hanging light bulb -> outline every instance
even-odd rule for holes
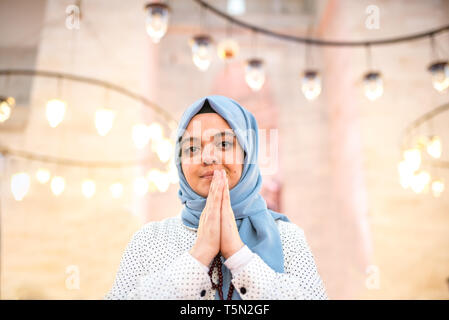
[[[427,146],[427,153],[434,158],[440,158],[442,153],[442,145],[441,140],[439,136],[431,136],[428,141]]]
[[[64,191],[65,187],[65,180],[64,178],[59,176],[56,176],[52,178],[51,183],[51,189],[54,195],[57,196],[58,196]]]
[[[437,198],[441,195],[444,190],[445,186],[443,180],[441,179],[436,179],[438,180],[434,180],[431,185],[432,193],[435,198]]]
[[[225,61],[229,61],[233,59],[238,55],[239,51],[239,46],[237,42],[231,38],[228,38],[221,41],[220,42],[217,47],[217,51],[219,58]]]
[[[192,53],[192,58],[195,65],[202,71],[206,71],[209,67],[211,62],[212,56],[212,38],[207,35],[198,35],[194,37],[189,41],[191,47]]]
[[[123,185],[121,183],[117,182],[115,183],[114,183],[110,186],[110,190],[113,197],[117,199],[121,197],[123,193]]]
[[[407,189],[409,186],[410,188],[411,179],[413,175],[413,171],[410,168],[410,167],[406,161],[402,160],[398,165],[398,169],[400,181],[401,186],[405,189]]]
[[[148,181],[144,178],[146,177],[137,177],[134,181],[134,192],[139,196],[143,196],[147,193],[148,189]]]
[[[9,119],[13,109],[15,105],[15,99],[12,97],[8,97],[0,96],[0,123],[2,123],[8,120]]]
[[[251,59],[249,59],[246,63],[245,80],[248,85],[253,91],[257,91],[261,89],[265,81],[265,76],[264,65],[263,60],[255,58]]]
[[[107,134],[111,129],[116,115],[115,111],[109,108],[102,108],[98,110],[97,109],[95,116],[95,124],[97,131],[98,132],[100,136],[106,136]]]
[[[54,128],[60,124],[64,118],[64,117],[66,110],[66,104],[64,101],[57,99],[52,99],[47,102],[46,109],[46,116],[49,123],[52,128]]]
[[[159,175],[158,179],[155,182],[157,189],[161,192],[166,192],[168,189],[170,185],[170,182],[167,176],[164,172],[160,172]]]
[[[414,172],[418,170],[421,164],[421,153],[419,149],[417,148],[410,148],[412,149],[405,150],[403,154],[404,160],[411,171]]]
[[[150,139],[154,142],[160,141],[163,137],[163,129],[159,123],[155,122],[154,122],[148,126],[148,132]]]
[[[85,197],[89,199],[90,198],[95,194],[96,190],[96,185],[94,181],[90,179],[83,181],[82,186],[82,192]]]
[[[410,184],[410,185],[412,189],[415,193],[420,193],[424,191],[428,185],[430,181],[431,178],[429,173],[425,171],[421,171],[414,174],[411,179]]]
[[[169,19],[169,11],[170,9],[168,5],[161,3],[155,2],[151,2],[153,3],[149,3],[144,7],[147,11],[147,15],[145,23],[146,25],[146,30],[148,34],[151,38],[154,43],[159,43],[161,38],[165,35],[167,30]]]
[[[364,76],[364,89],[365,95],[369,100],[373,101],[377,99],[382,96],[383,92],[383,83],[382,78],[380,73],[375,71],[367,72]]]
[[[170,183],[175,184],[176,184],[179,182],[179,178],[177,170],[177,168],[174,163],[175,162],[171,162],[169,169],[167,173],[167,177]]]
[[[320,75],[318,71],[310,70],[308,70],[304,72],[302,80],[302,91],[305,97],[309,100],[313,100],[317,98],[320,94],[321,92],[321,79]]]
[[[36,173],[36,178],[40,184],[45,184],[49,181],[50,177],[50,173],[49,170],[40,168]]]
[[[15,173],[11,178],[11,191],[15,200],[18,201],[22,201],[25,196],[28,192],[30,187],[30,177],[27,173],[23,172],[19,173]]]
[[[144,124],[137,124],[133,126],[132,135],[135,146],[139,149],[143,149],[148,143],[150,139],[150,133],[147,126]]]
[[[169,139],[161,139],[163,140],[159,140],[156,144],[156,152],[161,162],[165,163],[171,158],[174,148],[172,141]]]
[[[164,173],[157,169],[153,169],[147,174],[147,178],[149,182],[149,183],[155,185],[158,191],[163,192],[167,191],[169,187],[170,183],[169,179],[168,178]]]
[[[449,66],[448,61],[437,61],[429,65],[428,70],[431,74],[433,87],[438,91],[441,92],[445,91],[449,86]]]

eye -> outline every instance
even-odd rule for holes
[[[198,148],[194,146],[191,146],[185,149],[184,150],[184,151],[187,155],[195,153]]]
[[[221,146],[225,149],[230,149],[228,148],[232,147],[233,143],[228,141],[223,141],[219,143],[221,144]]]

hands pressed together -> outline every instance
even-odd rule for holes
[[[220,252],[223,257],[227,259],[244,246],[239,234],[230,200],[228,180],[224,170],[215,170],[210,187],[205,207],[200,217],[196,241],[190,252],[191,255],[205,265],[208,266],[215,256]]]

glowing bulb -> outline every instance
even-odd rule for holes
[[[167,176],[162,172],[156,169],[153,169],[148,173],[147,178],[150,183],[155,185],[158,191],[163,192],[167,191],[169,187],[170,183],[170,182]]]
[[[207,35],[198,35],[190,40],[190,44],[192,52],[192,58],[195,65],[202,71],[206,71],[209,67],[211,62],[212,56],[212,38]]]
[[[400,183],[403,188],[406,189],[411,186],[410,185],[411,179],[413,175],[413,171],[410,168],[407,162],[403,160],[398,165],[398,170],[400,179]]]
[[[156,122],[154,122],[148,126],[148,128],[150,139],[154,141],[158,141],[162,139],[163,137],[163,130],[160,124]]]
[[[147,193],[148,189],[148,181],[144,178],[146,177],[137,177],[134,181],[134,192],[139,196],[143,196]]]
[[[155,182],[157,189],[161,192],[166,192],[168,189],[170,185],[170,182],[168,178],[165,173],[161,172],[160,173],[158,178]]]
[[[413,148],[411,149],[405,150],[403,154],[404,159],[408,166],[411,171],[414,172],[418,170],[421,164],[421,153],[419,149],[417,148]]]
[[[139,149],[143,149],[148,143],[150,139],[150,132],[145,124],[137,124],[133,126],[132,135],[135,146]]]
[[[443,180],[439,179],[438,180],[434,180],[431,185],[432,193],[435,198],[437,198],[441,195],[444,190],[445,186]]]
[[[12,97],[6,97],[0,96],[0,123],[2,123],[8,120],[9,119],[12,112],[12,110],[15,105],[15,99]]]
[[[174,148],[174,147],[170,139],[163,139],[159,141],[158,141],[156,145],[156,152],[161,162],[165,163],[171,158]]]
[[[92,180],[85,180],[82,184],[82,192],[85,197],[89,199],[90,198],[95,194],[96,190],[96,185],[94,181]]]
[[[231,39],[224,39],[218,44],[217,51],[219,58],[225,61],[228,61],[233,59],[238,55],[239,51],[239,46],[237,42],[235,40]]]
[[[428,71],[431,73],[433,86],[437,91],[442,92],[446,90],[449,86],[449,65],[447,61],[438,61],[433,63],[428,67]]]
[[[15,174],[11,177],[11,191],[15,200],[18,201],[22,201],[25,196],[28,192],[30,187],[30,177],[27,173],[23,172]]]
[[[317,98],[320,94],[321,92],[321,79],[319,73],[316,71],[311,70],[307,70],[306,72],[305,70],[302,80],[302,91],[307,100],[313,100]]]
[[[257,91],[261,89],[265,81],[265,74],[263,62],[261,59],[251,59],[246,62],[245,78],[246,82],[250,88],[254,91]]]
[[[36,173],[36,178],[40,184],[45,184],[49,181],[50,177],[50,172],[48,170],[44,169],[39,169]]]
[[[420,171],[422,172],[415,173],[412,177],[410,183],[410,185],[412,189],[415,193],[420,193],[424,191],[428,185],[430,181],[430,175],[429,173],[425,171]]]
[[[60,124],[64,118],[64,117],[66,110],[66,104],[64,101],[57,99],[52,99],[47,102],[46,109],[46,116],[49,123],[52,128],[54,128]]]
[[[169,170],[167,174],[167,177],[170,183],[175,184],[176,184],[179,182],[179,178],[177,168],[174,164],[175,163],[172,163],[169,168]]]
[[[147,15],[145,23],[146,25],[146,30],[148,34],[154,43],[159,43],[161,38],[165,35],[167,30],[169,18],[169,8],[166,4],[160,3],[150,3],[145,6],[147,11]]]
[[[442,153],[442,146],[441,139],[437,136],[431,136],[429,140],[427,146],[427,150],[428,154],[434,158],[440,158]]]
[[[379,72],[375,72],[371,71],[373,72],[368,72],[364,77],[364,87],[365,95],[369,100],[373,101],[379,98],[383,93],[383,83],[381,75]]]
[[[65,187],[65,180],[64,178],[59,176],[56,176],[52,178],[51,183],[51,189],[54,195],[57,196],[58,196],[64,191]]]
[[[110,190],[113,197],[116,198],[116,199],[121,197],[123,193],[123,186],[122,184],[117,182],[118,183],[115,183],[110,186]]]
[[[95,120],[95,124],[97,131],[98,132],[100,136],[106,136],[107,134],[111,129],[112,128],[115,117],[115,111],[111,109],[107,108],[103,108],[96,111]]]

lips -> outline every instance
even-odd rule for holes
[[[212,171],[208,171],[204,173],[204,174],[199,177],[201,178],[212,178],[214,173],[213,169]]]

